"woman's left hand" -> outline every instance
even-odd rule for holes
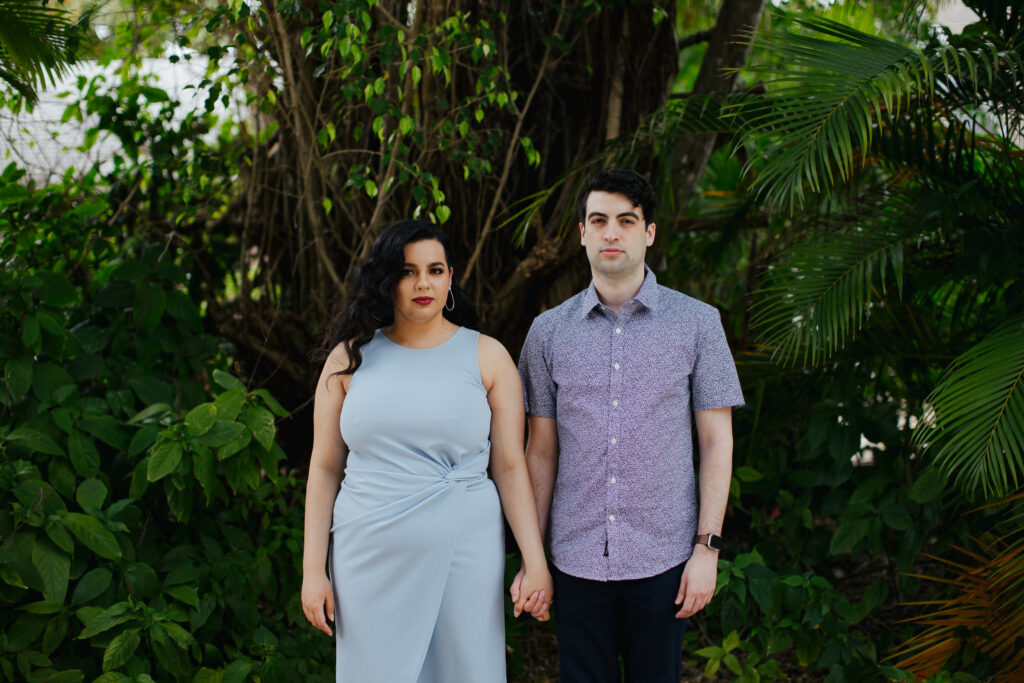
[[[548,621],[550,617],[549,610],[553,600],[554,592],[552,579],[546,565],[529,570],[525,567],[518,572],[509,589],[514,601],[514,616],[518,617],[524,611],[529,613],[540,621]]]

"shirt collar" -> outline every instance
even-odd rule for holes
[[[656,312],[658,305],[658,288],[656,278],[652,270],[645,263],[645,278],[640,288],[636,294],[630,301],[634,300],[646,308]],[[594,308],[601,305],[593,280],[592,279],[584,295],[580,318],[586,318]]]

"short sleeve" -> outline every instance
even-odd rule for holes
[[[556,386],[552,376],[549,358],[550,339],[545,327],[538,317],[532,324],[521,352],[518,367],[524,388],[525,407],[527,414],[537,417],[555,418],[556,414]]]
[[[718,310],[713,308],[700,329],[697,346],[697,355],[691,377],[692,406],[694,410],[706,410],[727,407],[740,407],[745,405],[734,361],[729,348]]]

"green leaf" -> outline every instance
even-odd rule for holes
[[[255,439],[263,446],[265,450],[269,450],[273,444],[276,432],[275,419],[271,412],[263,408],[256,406],[250,406],[246,413],[246,425],[252,432]]]
[[[194,587],[186,585],[179,585],[170,587],[165,591],[176,599],[192,607],[199,608],[199,598],[198,593]]]
[[[214,382],[226,390],[240,389],[244,390],[245,388],[244,384],[238,379],[232,375],[224,371],[218,369],[214,369],[212,375]]]
[[[114,535],[98,520],[85,514],[68,512],[64,517],[64,524],[83,544],[98,555],[108,559],[121,559],[121,549]]]
[[[94,437],[118,450],[123,450],[128,446],[129,440],[126,433],[115,418],[110,415],[103,415],[99,416],[80,418],[76,424]]]
[[[96,613],[94,609],[85,607],[79,609],[77,613],[80,618],[88,616],[84,621],[85,627],[77,637],[79,639],[87,639],[104,632],[116,626],[131,620],[136,616],[129,610],[129,604],[125,602],[120,602]]]
[[[95,477],[99,473],[101,461],[100,455],[92,440],[78,431],[74,431],[68,438],[68,450],[72,465],[80,476],[87,478]]]
[[[25,319],[22,332],[22,342],[25,347],[34,348],[41,337],[39,320],[33,315],[28,315]]]
[[[70,556],[58,548],[47,539],[38,537],[32,548],[32,562],[43,581],[43,594],[48,602],[63,603],[67,590],[70,573]]]
[[[910,492],[910,498],[916,502],[923,504],[935,499],[941,494],[945,487],[945,480],[936,469],[927,469],[917,478]]]
[[[104,483],[97,479],[88,479],[80,483],[76,492],[76,500],[81,507],[88,512],[94,512],[100,510],[105,501],[108,492]]]
[[[261,388],[254,391],[253,394],[261,398],[267,407],[278,417],[287,417],[289,414],[287,410],[276,400],[268,390]]]
[[[867,534],[871,520],[861,518],[840,523],[832,537],[830,544],[829,552],[834,555],[848,551]]]
[[[43,302],[55,309],[67,308],[76,302],[78,295],[77,291],[64,276],[54,272],[41,270],[36,272],[36,276],[42,280],[42,284],[37,288],[36,292]]]
[[[64,451],[49,436],[37,430],[23,426],[15,429],[5,436],[5,440],[10,441],[14,441],[24,445],[35,452],[43,453],[51,455],[64,456]]]
[[[144,422],[149,419],[155,417],[161,417],[172,410],[171,405],[164,403],[155,403],[148,406],[139,412],[128,421],[129,424]]]
[[[155,442],[161,430],[157,425],[145,425],[137,431],[130,441],[127,452],[129,456],[135,456],[150,448]]]
[[[243,429],[237,436],[227,443],[220,447],[217,451],[217,460],[222,461],[233,455],[248,446],[252,439],[252,432]]]
[[[164,439],[157,443],[148,462],[147,479],[151,482],[156,481],[173,472],[178,466],[182,458],[184,450],[181,442],[172,437]]]
[[[737,468],[735,473],[737,478],[741,481],[747,483],[762,480],[763,476],[759,471],[751,467],[746,466],[742,466]]]
[[[84,575],[78,582],[72,595],[71,605],[74,605],[89,602],[99,596],[107,590],[111,584],[113,576],[112,572],[105,568],[95,568]]]
[[[102,665],[103,671],[109,671],[118,669],[126,663],[133,656],[141,641],[140,633],[138,628],[132,628],[124,631],[111,640],[104,653]]]
[[[189,436],[196,437],[203,435],[210,429],[217,417],[217,407],[212,403],[207,402],[198,405],[188,412],[185,418],[185,423]]]
[[[197,438],[196,442],[204,446],[211,448],[217,448],[228,443],[237,437],[244,431],[245,427],[237,422],[230,422],[222,420],[216,420],[210,430],[202,436]]]
[[[232,662],[224,669],[223,676],[223,683],[245,683],[250,671],[254,668],[255,662],[247,659],[241,659]]]
[[[912,442],[933,457],[939,474],[948,478],[967,495],[994,498],[1008,496],[1024,487],[1024,318],[1017,318],[1004,325],[965,352],[952,363],[925,402],[931,406],[932,418],[919,421]],[[921,496],[934,491],[937,484],[931,479],[918,491]]]
[[[246,394],[244,390],[240,389],[236,389],[222,392],[216,396],[214,403],[216,407],[216,417],[223,420],[230,421],[235,421],[244,405],[246,400]]]

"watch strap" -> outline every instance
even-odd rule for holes
[[[722,550],[722,538],[715,534],[708,533],[695,536],[695,544],[705,546],[713,550],[718,551]]]

